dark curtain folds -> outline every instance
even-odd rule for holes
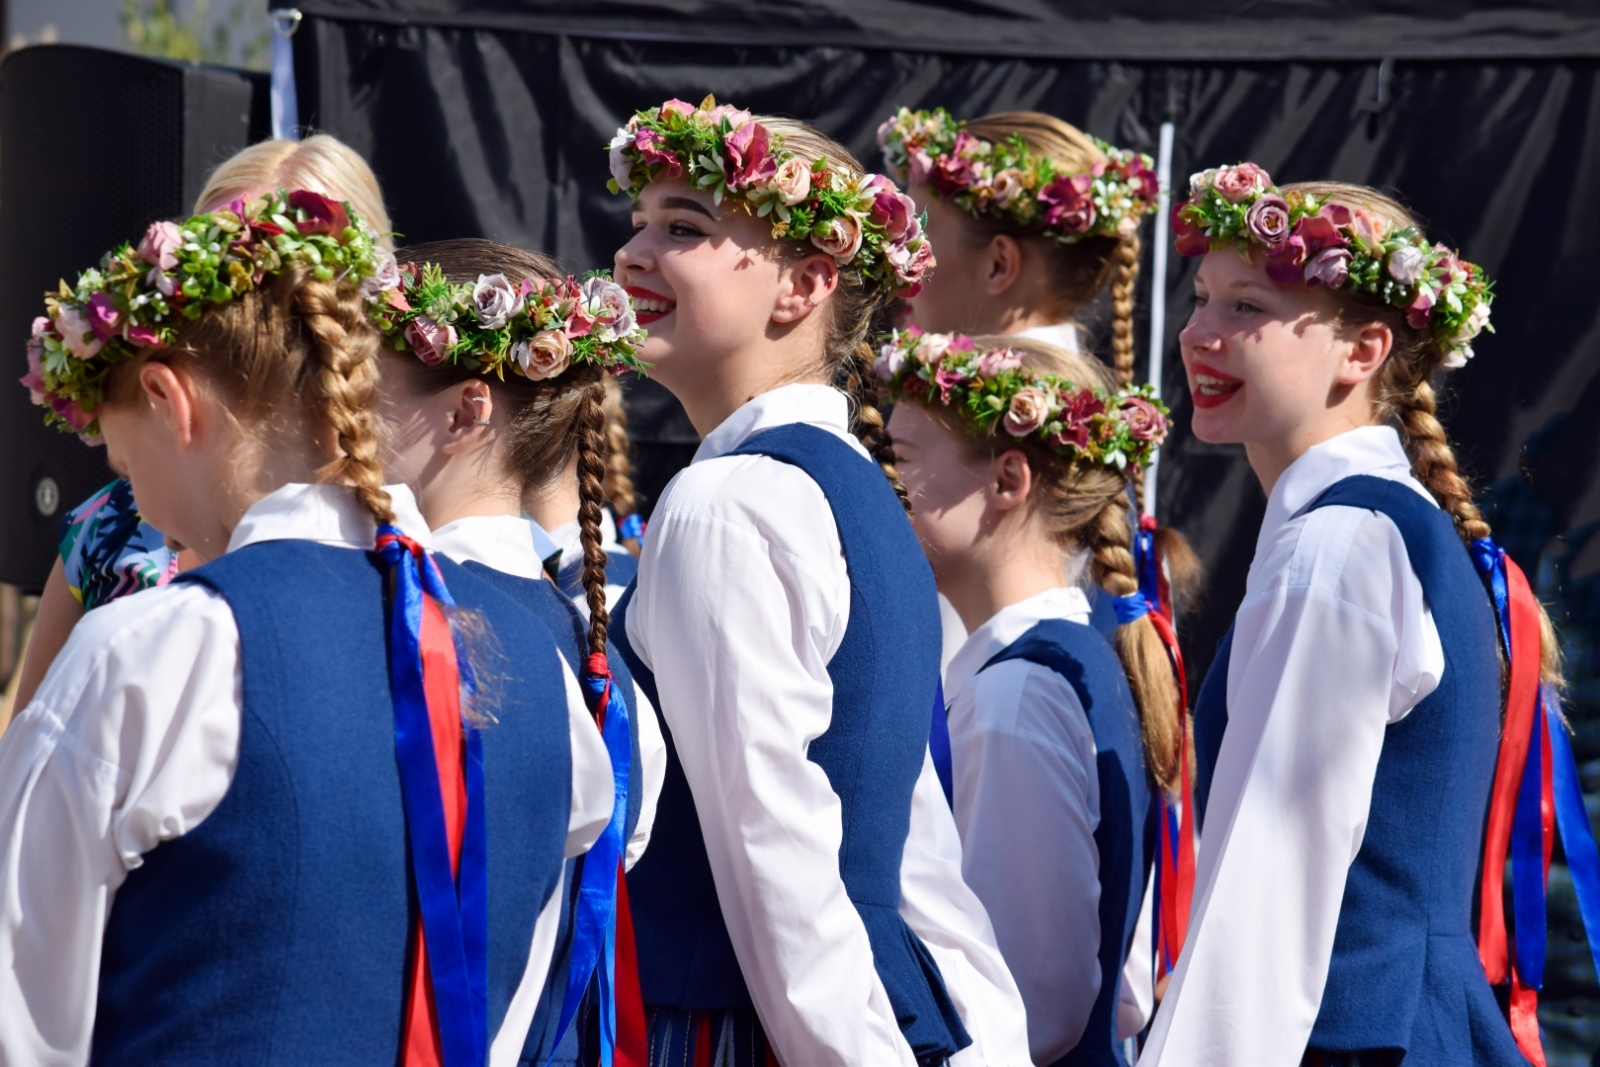
[[[1070,4],[937,4],[900,33],[883,29],[907,4],[720,5],[687,3],[498,4],[362,3],[313,4],[295,42],[303,122],[349,141],[373,162],[405,242],[478,234],[554,253],[574,270],[606,266],[628,232],[627,201],[606,192],[606,142],[630,112],[674,96],[696,101],[707,93],[756,111],[795,115],[837,136],[875,169],[874,129],[896,105],[944,105],[963,117],[1012,108],[1047,111],[1120,145],[1155,154],[1161,122],[1175,123],[1174,181],[1181,193],[1192,170],[1251,158],[1281,182],[1332,177],[1394,191],[1418,212],[1432,237],[1458,247],[1496,279],[1495,328],[1470,365],[1441,379],[1442,415],[1502,537],[1562,616],[1574,678],[1572,713],[1587,774],[1600,776],[1600,702],[1591,650],[1600,624],[1600,482],[1600,301],[1594,294],[1600,234],[1600,23],[1574,6],[1474,7],[1429,3],[1344,8],[1369,31],[1395,18],[1388,36],[1366,36],[1358,52],[1342,29],[1289,48],[1283,26],[1227,18],[1271,9],[1312,19],[1326,4],[1120,4],[1116,18],[1076,17]],[[1159,512],[1197,546],[1211,576],[1207,603],[1186,628],[1195,677],[1202,675],[1242,593],[1265,499],[1239,447],[1205,445],[1188,432],[1190,405],[1175,339],[1187,316],[1194,264],[1174,257],[1167,278],[1166,395],[1177,427],[1160,466]],[[651,384],[631,387],[630,414],[647,496],[692,454],[695,437],[678,407]],[[1590,1049],[1587,998],[1600,997],[1582,946],[1555,933],[1545,1020],[1555,1042]],[[1080,47],[1133,20],[1139,40],[1096,60]],[[1138,297],[1140,349],[1148,344],[1149,247]],[[788,36],[807,45],[759,43],[787,19],[812,20]]]

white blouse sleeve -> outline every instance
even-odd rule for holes
[[[998,948],[990,919],[981,901],[961,877],[962,843],[930,756],[926,758],[913,794],[910,828],[902,860],[900,915],[933,955],[955,1007],[973,1042],[950,1058],[951,1067],[1030,1067],[1027,1016],[1017,985]]]
[[[1299,1064],[1321,1005],[1348,870],[1361,847],[1386,728],[1436,688],[1443,669],[1442,647],[1398,530],[1387,517],[1349,507],[1327,507],[1290,521],[1254,565],[1273,580],[1246,598],[1237,615],[1228,678],[1229,722],[1214,774],[1187,942],[1140,1062],[1143,1067],[1230,1063],[1290,1067]]]
[[[726,927],[757,1011],[780,1062],[810,1067],[915,1064],[874,966],[869,938],[840,875],[841,805],[824,770],[807,758],[808,745],[830,726],[833,690],[826,667],[848,624],[848,580],[827,498],[803,471],[765,456],[729,456],[697,463],[678,476],[654,518],[644,549],[630,622],[630,639],[655,674],[661,706],[693,795]]]
[[[977,674],[952,707],[951,735],[956,821],[962,829],[963,873],[993,920],[997,940],[1026,1004],[1054,1007],[1028,1013],[1029,1042],[1034,1063],[1052,1063],[1078,1044],[1100,989],[1099,852],[1093,837],[1100,815],[1094,740],[1084,711],[1071,685],[1052,670],[1019,660],[1000,663]]]
[[[641,806],[635,829],[626,849],[625,866],[629,871],[647,849],[654,819],[667,768],[667,754],[665,742],[656,710],[640,687],[635,682],[633,712],[637,718],[641,768],[643,781],[633,785],[641,791]]]
[[[50,1065],[87,1063],[94,1020],[103,933],[116,891],[147,851],[194,828],[211,814],[228,790],[237,761],[241,715],[239,637],[231,611],[221,597],[202,586],[186,583],[147,590],[90,612],[79,622],[33,700],[0,739],[0,1063]]]

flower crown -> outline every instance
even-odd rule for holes
[[[397,284],[392,256],[378,246],[378,237],[349,206],[308,190],[280,191],[246,202],[240,200],[180,222],[162,221],[151,224],[136,247],[125,242],[104,256],[99,267],[82,271],[74,287],[62,282],[58,292],[46,296],[46,315],[35,319],[27,350],[29,371],[22,379],[36,404],[47,408],[46,422],[94,439],[100,433],[94,412],[104,400],[107,372],[143,349],[173,344],[181,325],[256,288],[296,264],[308,265],[318,280],[349,279],[358,283],[369,302]]]
[[[745,111],[717,103],[708,95],[698,108],[678,99],[635,114],[610,143],[611,190],[637,199],[646,185],[657,178],[686,176],[694,188],[711,191],[716,204],[730,197],[742,200],[758,217],[771,219],[773,238],[808,239],[842,266],[856,262],[864,275],[897,296],[911,297],[935,262],[914,202],[881,174],[858,174],[830,167],[825,159],[810,163],[784,147],[783,140]]]
[[[590,364],[619,373],[625,368],[643,372],[650,368],[637,354],[647,335],[637,324],[629,295],[603,271],[590,274],[581,282],[571,276],[558,280],[524,280],[514,285],[504,274],[480,275],[476,283],[450,283],[437,264],[399,266],[399,285],[375,311],[374,322],[397,351],[411,351],[429,367],[449,359],[470,371],[504,379],[508,371],[534,381],[557,377],[573,363]]]
[[[1148,156],[1094,140],[1106,158],[1087,171],[1068,174],[1049,158],[1038,155],[1015,133],[999,145],[977,138],[943,108],[913,111],[903,107],[879,127],[877,137],[887,167],[906,181],[928,183],[939,195],[975,217],[986,215],[1042,230],[1043,234],[1069,244],[1094,236],[1125,238],[1135,233],[1142,217],[1155,209],[1159,187]]]
[[[1482,269],[1441,244],[1430,244],[1415,226],[1396,228],[1369,210],[1297,191],[1281,192],[1261,167],[1245,162],[1235,166],[1208,170],[1192,175],[1190,198],[1175,208],[1172,219],[1179,254],[1197,256],[1229,243],[1262,245],[1268,276],[1280,284],[1301,283],[1376,295],[1389,304],[1405,310],[1408,324],[1415,329],[1429,327],[1449,369],[1461,368],[1473,354],[1471,343],[1489,325],[1492,285]]]
[[[1038,372],[1023,366],[1023,355],[1007,347],[981,348],[968,336],[926,333],[914,325],[893,333],[875,362],[875,370],[894,398],[953,407],[976,436],[993,435],[997,422],[1011,437],[1041,444],[1070,460],[1137,470],[1146,466],[1168,431],[1167,410],[1148,384],[1114,392],[1074,384],[1056,375]]]

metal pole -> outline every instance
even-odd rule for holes
[[[1152,261],[1149,363],[1148,379],[1159,398],[1161,392],[1164,364],[1165,330],[1169,236],[1169,217],[1171,201],[1171,173],[1175,131],[1174,122],[1163,122],[1160,128],[1157,167],[1159,190]],[[1145,513],[1154,517],[1156,511],[1158,478],[1160,455],[1158,449],[1145,473]]]

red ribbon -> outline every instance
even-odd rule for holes
[[[1166,647],[1178,682],[1179,698],[1177,709],[1180,731],[1180,773],[1181,779],[1177,842],[1172,841],[1172,819],[1168,817],[1168,799],[1163,795],[1160,799],[1160,822],[1158,855],[1159,913],[1156,959],[1158,977],[1174,969],[1185,943],[1195,881],[1194,814],[1193,790],[1190,772],[1190,739],[1187,727],[1188,707],[1186,672],[1176,633],[1166,613],[1153,611],[1148,616]]]

